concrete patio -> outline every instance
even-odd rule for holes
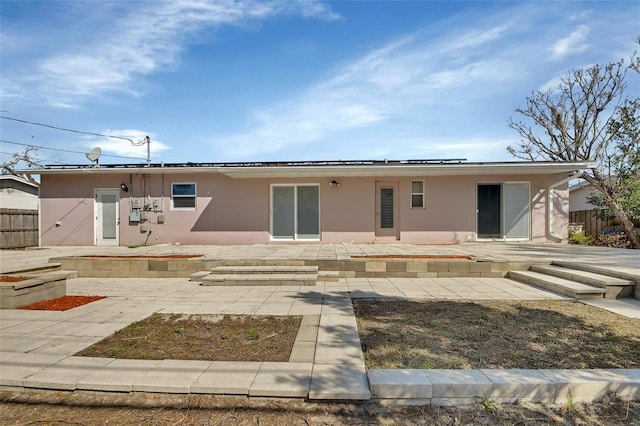
[[[624,398],[640,399],[640,370],[366,370],[352,304],[353,298],[459,299],[470,300],[511,299],[516,300],[567,299],[561,295],[503,278],[344,278],[336,282],[320,282],[313,286],[207,287],[182,278],[166,279],[138,278],[76,278],[67,281],[68,294],[109,296],[105,299],[64,312],[0,310],[0,386],[4,389],[33,389],[212,394],[254,397],[306,398],[312,400],[379,400],[394,404],[462,404],[474,402],[477,396],[499,401],[523,400],[557,402],[565,401],[570,393],[574,401],[595,401],[612,392]],[[309,324],[298,336],[296,353],[285,363],[250,363],[170,360],[148,361],[77,357],[73,354],[135,321],[143,319],[155,312],[203,314],[303,315]],[[1,270],[45,263],[49,257],[94,254],[148,254],[195,253],[222,259],[337,259],[355,255],[470,255],[493,261],[525,261],[533,256],[538,260],[565,258],[604,265],[640,275],[640,256],[637,252],[572,246],[492,243],[448,246],[372,245],[316,245],[147,247],[133,250],[125,248],[67,247],[0,253]],[[640,300],[626,299],[622,301],[595,301],[593,305],[612,310],[621,309],[627,316],[640,317]]]

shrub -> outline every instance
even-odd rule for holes
[[[579,231],[581,232],[570,232],[569,235],[569,243],[571,244],[584,245],[589,245],[593,244],[594,240],[594,239],[591,235],[587,235],[584,231]]]
[[[631,244],[625,234],[620,232],[613,232],[600,235],[598,239],[595,243],[595,245],[604,247],[617,248],[630,248]]]

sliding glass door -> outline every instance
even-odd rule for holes
[[[271,239],[276,240],[320,240],[320,224],[319,185],[298,184],[300,185],[271,185]]]
[[[530,238],[530,182],[504,182],[500,183],[478,184],[477,189],[477,234],[479,239],[498,239],[525,240]]]

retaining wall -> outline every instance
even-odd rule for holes
[[[432,278],[455,277],[480,277],[503,278],[509,270],[527,270],[534,262],[517,263],[469,260],[423,259],[397,259],[375,258],[343,260],[218,260],[199,257],[185,258],[163,258],[123,256],[121,257],[61,257],[49,259],[53,262],[59,262],[62,269],[78,271],[78,277],[121,278],[189,278],[194,272],[210,270],[217,266],[317,266],[320,271],[338,271],[341,278]]]

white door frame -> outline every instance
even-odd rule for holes
[[[94,226],[94,237],[95,245],[115,246],[119,246],[120,222],[119,202],[120,200],[120,190],[118,189],[106,188],[108,189],[94,189],[94,215],[95,219]],[[114,238],[104,238],[103,233],[103,216],[101,208],[102,204],[101,199],[102,195],[111,195],[115,196],[115,233]]]

